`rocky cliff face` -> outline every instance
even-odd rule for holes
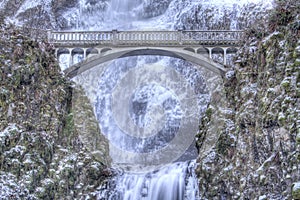
[[[203,198],[212,199],[290,199],[293,193],[295,199],[299,198],[300,179],[299,152],[300,131],[299,126],[299,68],[300,64],[299,19],[299,3],[295,1],[276,1],[280,4],[268,16],[264,7],[257,9],[250,5],[240,14],[228,10],[219,20],[217,13],[221,11],[215,7],[210,9],[182,0],[173,1],[174,9],[167,9],[170,0],[159,1],[153,0],[143,4],[146,11],[139,17],[144,18],[156,16],[166,11],[171,19],[176,18],[175,28],[198,29],[212,29],[247,28],[245,42],[236,59],[236,63],[223,79],[224,85],[223,92],[219,86],[212,85],[216,90],[212,95],[212,101],[201,124],[201,130],[198,135],[198,145],[200,153],[197,171]],[[89,103],[80,88],[72,89],[72,84],[60,74],[57,65],[49,53],[54,50],[48,44],[35,42],[21,35],[14,29],[1,26],[0,121],[0,196],[7,198],[72,198],[87,197],[110,174],[105,169],[109,162],[107,155],[108,150],[105,140],[98,134],[99,128],[93,117]],[[9,17],[17,17],[20,21],[25,20],[27,25],[35,24],[35,20],[42,20],[42,27],[60,29],[86,25],[78,20],[77,10],[73,12],[74,7],[79,7],[89,15],[98,13],[101,20],[102,13],[97,11],[106,9],[107,1],[85,1],[84,5],[78,6],[78,1],[68,0],[46,1],[53,3],[38,4],[22,10],[25,1],[5,1],[0,3],[3,12]],[[217,143],[211,151],[203,151],[203,139],[207,139],[212,135],[220,135]],[[92,137],[101,143],[88,144]],[[161,8],[156,13],[151,11],[152,6]],[[45,16],[39,19],[30,17],[39,14]],[[236,19],[237,24],[231,22],[231,18]],[[211,83],[217,83],[212,76]],[[209,144],[214,145],[213,138]],[[161,1],[166,7],[160,6]],[[207,20],[201,17],[207,15]],[[85,134],[78,135],[79,131]]]
[[[0,197],[6,199],[71,199],[92,196],[91,191],[95,190],[111,173],[106,169],[109,165],[108,148],[107,141],[101,136],[98,125],[93,117],[92,108],[81,90],[77,88],[61,74],[60,69],[53,55],[54,49],[50,44],[41,41],[37,42],[26,37],[15,27],[1,23],[0,36],[0,83],[0,166]],[[92,145],[90,137],[98,145]]]
[[[293,187],[294,199],[298,199],[296,182],[300,180],[300,155],[299,136],[300,132],[299,115],[300,47],[300,22],[299,13],[300,7],[299,3],[292,1],[277,1],[277,6],[263,21],[259,20],[246,31],[245,43],[240,50],[234,66],[224,77],[224,91],[226,95],[226,111],[223,116],[224,122],[219,128],[220,136],[214,150],[199,159],[199,165],[197,169],[203,198],[214,199],[221,197],[228,199],[291,199]],[[201,147],[201,138],[210,134],[212,118],[217,117],[213,114],[220,112],[219,108],[211,105],[206,117],[202,120],[202,130],[198,136],[198,142]]]
[[[262,1],[260,4],[258,0],[237,0],[233,1],[207,0],[201,0],[197,1],[189,0],[132,0],[131,3],[137,3],[137,8],[128,8],[127,14],[131,12],[128,16],[118,16],[126,18],[125,23],[129,23],[133,20],[143,21],[144,20],[154,19],[161,26],[150,27],[155,29],[163,27],[168,27],[168,29],[213,30],[243,29],[256,22],[256,19],[263,18],[268,11],[271,5],[271,0]],[[125,6],[120,0],[102,0],[98,1],[92,0],[36,0],[38,1],[26,0],[15,1],[7,0],[3,0],[0,4],[0,13],[8,19],[21,25],[43,29],[52,29],[56,30],[67,29],[79,29],[83,30],[98,29],[114,29],[117,27],[109,27],[108,24],[112,23],[121,19],[112,19],[113,12],[119,12],[119,4]],[[137,27],[136,29],[143,27]]]
[[[88,29],[97,24],[102,24],[108,17],[105,12],[109,9],[110,0],[99,0],[101,1],[89,0],[82,1],[76,0],[38,0],[34,2],[30,0],[25,0],[15,1],[5,0],[0,3],[0,13],[8,19],[28,27],[33,27],[43,29],[53,29],[57,30],[64,29],[75,29],[73,28]],[[171,0],[149,0],[145,1],[140,1],[141,5],[141,9],[135,13],[137,18],[142,19],[154,17],[161,15],[166,11],[171,1]]]

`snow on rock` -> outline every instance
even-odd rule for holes
[[[295,184],[294,182],[292,189],[292,193],[293,199],[300,199],[300,182],[296,182]]]

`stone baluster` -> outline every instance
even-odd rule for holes
[[[110,37],[109,33],[105,32],[107,33],[104,33],[104,43],[108,43],[109,39],[110,41]]]
[[[84,33],[79,33],[80,43],[83,41],[84,41],[85,37]]]
[[[126,42],[124,43],[129,44],[135,43],[134,42],[134,33],[132,33],[127,32],[125,33],[125,37],[124,37]]]
[[[103,43],[106,43],[107,37],[107,33],[102,33],[102,37]]]
[[[66,33],[66,40],[67,42],[71,42],[71,33]]]
[[[55,33],[49,31],[48,34],[48,41],[51,42],[55,42]]]
[[[158,39],[157,37],[158,43],[160,43],[162,36],[161,37],[161,32],[158,33]]]
[[[153,33],[153,43],[156,44],[157,42],[157,33],[155,33],[157,32]]]
[[[183,33],[182,35],[182,30],[178,30],[177,33],[177,41],[179,45],[182,45],[182,39]]]
[[[128,41],[128,33],[124,33],[123,38],[126,44]]]
[[[169,36],[167,32],[164,32],[164,38],[166,42],[166,44],[169,44]]]
[[[47,41],[49,42],[53,41],[52,35],[54,34],[51,32],[52,31],[48,29],[47,32]]]
[[[88,36],[88,34],[86,33],[80,33],[81,37],[82,42],[83,41],[86,41]]]
[[[90,33],[87,32],[82,34],[83,36],[84,41],[90,41],[91,37],[90,39]]]
[[[80,33],[76,33],[76,40],[80,42],[81,40],[81,34]]]
[[[136,39],[136,33],[128,33],[127,35],[128,41],[129,43],[134,44]]]
[[[97,33],[95,32],[94,31],[93,36],[94,43],[97,43]]]
[[[126,32],[125,36],[126,44],[130,44],[134,43],[134,40],[135,34],[133,33]]]
[[[124,34],[126,33],[122,32],[120,33],[119,34],[119,41],[122,41],[123,44],[124,38]]]
[[[112,41],[113,45],[117,45],[118,43],[118,31],[116,30],[112,30]]]
[[[173,32],[172,35],[172,44],[176,44],[177,40],[176,42],[176,33]]]
[[[103,44],[107,43],[106,42],[107,33],[103,32],[105,33],[101,33],[101,39]]]
[[[87,40],[91,43],[93,43],[94,39],[94,33],[92,32],[88,34],[88,36]]]
[[[93,33],[92,32],[88,34],[88,36],[87,40],[91,43],[93,43]]]

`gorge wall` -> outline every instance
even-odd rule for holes
[[[2,21],[0,32],[0,64],[0,117],[1,121],[0,126],[0,199],[73,199],[79,197],[93,196],[92,192],[112,173],[106,168],[111,164],[108,155],[108,144],[106,140],[100,133],[98,124],[93,116],[93,111],[87,99],[80,88],[73,87],[73,83],[65,78],[62,74],[54,55],[54,48],[49,43],[34,41],[27,37],[15,27],[11,25],[5,25]],[[98,144],[92,143],[90,138]]]
[[[199,165],[197,169],[200,183],[199,185],[204,197],[208,199],[217,199],[221,198],[228,199],[291,199],[292,189],[294,194],[293,198],[298,199],[300,195],[296,196],[297,182],[300,178],[299,152],[300,148],[299,143],[300,126],[299,121],[299,92],[300,68],[299,57],[300,49],[299,30],[300,26],[299,15],[299,3],[288,1],[278,1],[275,9],[263,20],[258,20],[255,25],[246,30],[245,42],[240,50],[233,67],[224,77],[224,88],[226,96],[225,109],[221,110],[217,103],[212,102],[206,116],[202,121],[198,141],[200,147],[202,138],[211,133],[212,126],[217,126],[220,136],[215,148],[208,155],[198,158]],[[223,117],[224,123],[217,125],[211,121],[218,116]]]
[[[245,39],[233,66],[223,79],[224,89],[220,89],[212,94],[212,100],[200,125],[200,130],[197,136],[199,152],[203,149],[203,140],[208,138],[214,132],[218,132],[219,138],[213,149],[206,154],[199,154],[197,171],[202,199],[290,199],[294,188],[294,198],[300,198],[293,184],[300,180],[299,153],[300,130],[299,123],[299,71],[300,66],[299,17],[299,3],[295,1],[276,1],[280,4],[269,15],[264,7],[251,4],[238,14],[225,9],[224,14],[220,19],[211,13],[222,12],[215,7],[209,9],[203,6],[191,5],[189,1],[178,0],[174,1],[144,1],[140,18],[156,17],[165,12],[177,20],[174,29],[246,29]],[[64,78],[53,56],[53,48],[45,42],[36,42],[24,36],[14,28],[1,23],[1,30],[0,117],[1,121],[0,128],[0,197],[7,199],[79,199],[83,197],[93,198],[93,192],[112,174],[107,168],[110,163],[107,142],[101,135],[91,107],[81,88]],[[87,26],[85,19],[89,15],[98,13],[99,17],[105,17],[98,11],[107,9],[107,1],[86,1],[86,5],[81,5],[81,11],[90,10],[80,21],[77,14],[71,15],[75,7],[79,5],[80,1],[44,1],[29,8],[21,8],[25,1],[6,1],[1,2],[2,13],[9,18],[16,18],[29,26],[36,25],[41,28],[49,28],[62,29]],[[31,18],[41,13],[42,18]],[[96,143],[88,144],[92,137]],[[170,4],[178,6],[167,9]],[[203,12],[208,19],[201,18]],[[153,8],[160,8],[153,12]]]

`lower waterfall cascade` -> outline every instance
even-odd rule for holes
[[[117,199],[132,200],[136,199],[141,200],[148,200],[152,199],[161,200],[200,200],[196,174],[195,176],[194,170],[195,164],[195,160],[186,162],[177,162],[163,167],[159,169],[152,172],[144,173],[129,173],[119,172],[119,175],[114,178],[109,184],[101,188],[101,192],[97,194],[97,199],[102,200],[112,200]],[[110,187],[114,188],[112,191]]]

